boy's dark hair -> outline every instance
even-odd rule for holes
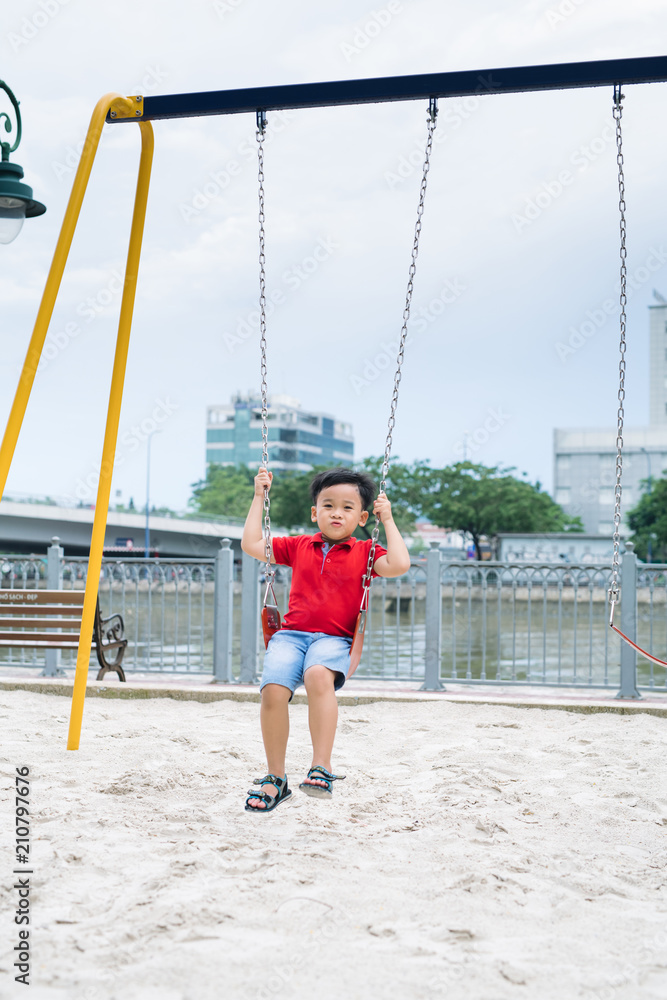
[[[343,467],[336,467],[317,474],[312,480],[310,486],[311,497],[314,505],[316,505],[318,496],[323,490],[335,485],[344,484],[352,484],[357,486],[361,499],[362,510],[367,510],[371,505],[377,493],[377,486],[368,473],[359,472]]]

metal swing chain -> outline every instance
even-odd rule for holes
[[[268,413],[267,386],[266,320],[265,227],[264,188],[264,141],[266,126],[266,116],[264,111],[258,111],[256,134],[258,153],[259,239],[259,286],[261,367],[262,429],[262,467],[268,470],[268,427],[267,423]],[[275,571],[271,567],[271,541],[269,489],[265,487],[263,500],[264,520],[263,530],[265,547],[266,569],[266,579],[270,586]]]
[[[618,175],[620,224],[620,334],[619,387],[618,394],[616,475],[614,521],[612,573],[611,586],[609,591],[610,609],[610,624],[613,624],[614,606],[619,601],[620,592],[618,580],[619,576],[619,559],[622,487],[622,461],[626,362],[625,358],[626,348],[627,260],[626,238],[624,165],[622,147],[622,135],[621,124],[623,95],[621,91],[621,85],[617,83],[614,87],[613,117],[616,123],[616,139]]]
[[[410,317],[411,305],[418,253],[431,153],[438,109],[436,99],[431,97],[427,117],[427,138],[413,243],[403,318],[392,397],[379,494],[385,493],[392,443],[392,436],[395,423],[395,416],[398,400],[408,323]],[[362,609],[367,598],[371,580],[376,545],[379,539],[380,519],[376,514],[376,522],[372,534],[366,570],[363,580],[364,594],[362,600]]]

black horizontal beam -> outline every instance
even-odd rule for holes
[[[143,120],[154,120],[289,109],[309,108],[452,97],[485,94],[499,94],[646,83],[667,81],[667,55],[626,59],[467,71],[276,86],[145,97]],[[135,120],[115,118],[107,120],[113,122]]]

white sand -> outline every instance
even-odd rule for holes
[[[34,822],[33,983],[29,992],[11,982],[11,923],[2,920],[0,995],[71,1000],[257,1000],[268,997],[348,1000],[434,998],[561,1000],[587,998],[640,1000],[667,997],[667,793],[664,719],[645,715],[594,714],[440,702],[341,706],[333,767],[348,778],[334,784],[333,802],[307,797],[297,789],[311,760],[306,705],[292,706],[287,771],[294,797],[263,817],[243,811],[246,790],[266,771],[259,727],[259,705],[226,701],[211,703],[87,699],[80,751],[65,751],[69,703],[65,697],[0,691],[3,766],[2,912],[16,904],[11,886],[13,809],[7,787],[16,766],[30,766]]]

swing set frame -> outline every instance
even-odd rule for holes
[[[71,751],[79,748],[91,645],[122,398],[154,148],[152,121],[181,118],[378,103],[586,88],[667,82],[667,56],[647,57],[377,78],[146,97],[135,95],[128,97],[112,91],[101,98],[94,108],[10,413],[0,449],[0,497],[4,490],[72,242],[104,125],[134,122],[140,127],[141,151],[123,288],[91,541],[67,745]]]

